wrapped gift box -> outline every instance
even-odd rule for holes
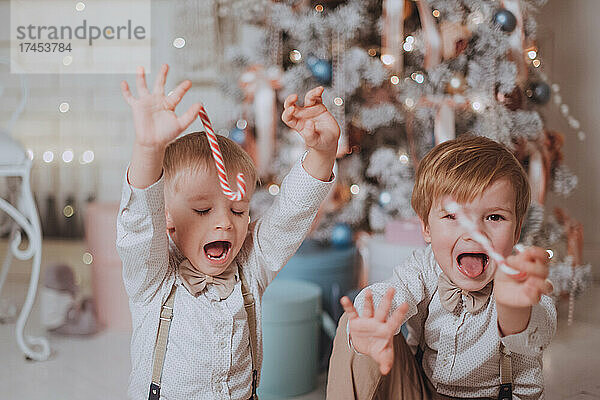
[[[122,275],[122,264],[116,250],[116,220],[119,207],[119,203],[90,203],[87,207],[85,219],[85,231],[87,246],[93,258],[91,266],[92,272],[92,283],[93,297],[95,301],[97,315],[100,322],[107,329],[118,331],[131,331],[131,319],[128,302],[128,298],[125,291]]]
[[[307,393],[315,389],[317,384],[320,324],[321,318],[321,290],[319,286],[308,281],[277,279],[270,284],[262,297],[263,317],[263,337],[264,353],[259,391],[260,398],[264,400],[273,399],[280,399]]]

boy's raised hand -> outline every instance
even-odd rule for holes
[[[388,319],[388,314],[390,310],[395,290],[391,287],[386,293],[375,311],[374,308],[372,292],[368,289],[365,293],[363,312],[362,316],[359,315],[354,306],[348,297],[344,296],[340,301],[345,311],[348,315],[350,340],[356,351],[368,355],[378,363],[381,374],[386,375],[391,369],[394,362],[394,353],[393,338],[400,327],[408,310],[408,304],[404,303],[397,308]]]
[[[337,151],[340,129],[338,123],[322,102],[323,87],[319,86],[310,90],[306,93],[303,106],[296,105],[298,97],[295,93],[287,97],[284,103],[284,110],[282,114],[282,119],[286,125],[295,130],[302,136],[307,146],[310,150],[303,164],[307,172],[316,178],[325,181],[330,179]]]
[[[318,151],[329,152],[336,152],[340,131],[339,125],[333,116],[323,104],[322,99],[323,87],[319,86],[308,91],[305,96],[304,102],[304,106],[297,105],[298,96],[294,93],[286,98],[282,118],[286,125],[300,133],[304,139],[307,146]]]
[[[123,97],[132,109],[137,145],[153,148],[164,148],[169,142],[173,140],[194,121],[200,109],[200,103],[193,104],[185,113],[178,117],[175,112],[175,108],[179,103],[184,95],[191,86],[191,82],[186,80],[179,84],[169,95],[165,95],[164,89],[168,68],[168,64],[163,64],[155,81],[152,92],[150,92],[146,84],[145,73],[143,67],[138,67],[136,76],[137,98],[133,96],[126,81],[121,81],[121,89]]]
[[[548,254],[544,249],[537,247],[529,247],[515,255],[508,256],[506,260],[509,267],[525,273],[524,279],[517,279],[505,273],[499,268],[496,273],[494,280],[494,294],[496,303],[509,307],[518,308],[522,308],[529,307],[538,303],[542,294],[549,294],[552,290],[552,285],[546,279],[550,270],[548,266],[549,260]]]

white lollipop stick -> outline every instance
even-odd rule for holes
[[[500,268],[508,275],[519,275],[523,273],[508,266],[503,256],[495,251],[490,240],[486,237],[478,230],[476,225],[464,212],[461,206],[455,202],[449,202],[445,205],[445,209],[449,212],[456,214],[458,222],[472,235],[473,239],[481,245],[492,259],[497,262]]]

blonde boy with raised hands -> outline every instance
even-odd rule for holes
[[[117,248],[123,263],[123,276],[132,315],[131,359],[132,365],[128,395],[132,399],[150,398],[187,399],[250,399],[259,380],[262,355],[261,298],[267,286],[298,248],[308,231],[320,204],[330,190],[333,180],[332,172],[340,131],[336,121],[321,102],[322,88],[315,88],[306,94],[304,106],[296,105],[297,95],[290,96],[286,101],[282,117],[285,123],[304,137],[308,150],[304,157],[295,164],[282,183],[280,192],[273,204],[259,219],[250,223],[249,204],[257,179],[253,161],[237,144],[221,136],[217,137],[230,183],[238,173],[244,173],[247,187],[246,196],[238,201],[227,199],[220,188],[212,153],[205,134],[199,131],[177,138],[196,118],[201,105],[197,102],[179,117],[174,110],[192,84],[188,81],[181,82],[168,96],[164,91],[168,66],[163,64],[151,92],[147,88],[143,68],[139,68],[136,76],[137,98],[132,95],[126,82],[121,83],[123,96],[132,109],[135,131],[132,159],[124,179],[122,199],[117,221]],[[156,357],[158,345],[157,334],[160,318],[169,320],[164,357]],[[243,284],[255,300],[255,329],[251,329],[242,292]],[[163,314],[168,299],[172,299],[172,313]],[[252,337],[257,341],[256,354],[252,354]]]

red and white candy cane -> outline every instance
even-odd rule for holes
[[[459,224],[469,231],[475,241],[479,243],[493,260],[496,261],[499,266],[506,274],[510,275],[516,279],[521,279],[525,277],[526,273],[514,269],[508,266],[503,256],[495,251],[490,240],[479,231],[474,221],[471,220],[465,213],[460,205],[455,202],[448,202],[445,206],[445,208],[448,212],[456,214]]]
[[[238,173],[237,180],[238,191],[234,193],[231,189],[228,182],[227,175],[223,159],[217,139],[205,109],[202,105],[199,112],[199,116],[207,133],[207,137],[217,169],[219,181],[223,192],[227,198],[233,201],[238,201],[244,199],[246,192],[246,188],[243,174]]]

